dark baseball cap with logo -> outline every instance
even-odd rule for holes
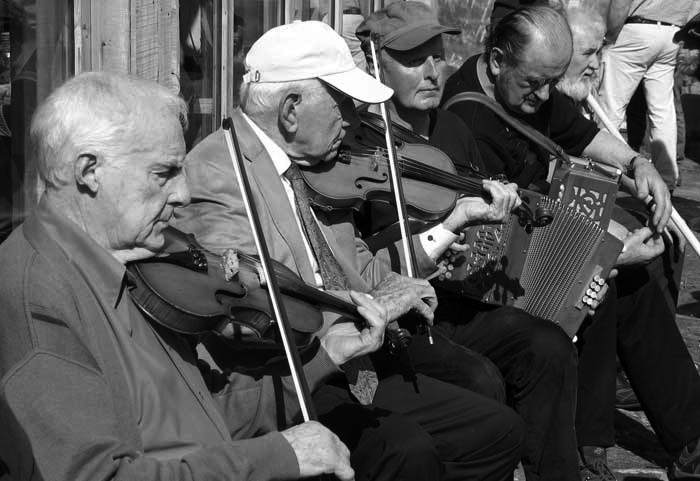
[[[356,36],[365,45],[369,40],[371,36],[376,36],[378,43],[378,48],[387,48],[402,51],[410,50],[426,42],[436,36],[444,33],[451,34],[457,34],[462,33],[460,29],[440,24],[434,11],[424,3],[417,1],[395,1],[384,8],[374,12],[356,28]]]

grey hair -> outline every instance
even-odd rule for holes
[[[572,52],[572,36],[567,20],[561,9],[545,5],[538,4],[519,8],[507,14],[492,26],[485,42],[485,57],[488,62],[492,48],[497,48],[503,52],[505,62],[509,65],[514,66],[520,62],[525,51],[534,39],[539,36],[545,39],[549,48],[556,49],[567,48],[566,42],[568,39],[569,56]]]
[[[120,74],[97,72],[87,72],[72,78],[57,89],[38,107],[33,116],[30,129],[30,138],[33,154],[38,166],[39,175],[47,188],[56,188],[69,184],[73,173],[74,162],[80,155],[99,153],[111,159],[142,149],[149,141],[149,123],[176,120],[184,131],[187,125],[187,108],[185,102],[173,92],[154,82]]]
[[[605,35],[607,27],[605,19],[596,5],[594,4],[582,2],[577,4],[571,5],[567,8],[567,13],[569,25],[573,33],[579,33],[586,30],[595,29],[595,32],[602,40]]]
[[[277,114],[281,101],[286,94],[291,91],[297,91],[307,95],[315,95],[323,84],[319,79],[306,79],[297,81],[268,83],[264,82],[243,82],[240,87],[240,106],[244,113],[252,117],[260,118],[269,115]]]

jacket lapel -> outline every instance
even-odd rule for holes
[[[272,258],[283,263],[297,272],[306,283],[315,284],[314,276],[295,215],[279,176],[273,164],[264,147],[245,119],[238,113],[234,117],[234,121],[240,142],[242,153],[247,162],[249,179],[253,187],[255,200],[261,219]]]

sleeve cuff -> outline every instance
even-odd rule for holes
[[[253,479],[298,479],[300,472],[299,463],[292,447],[283,435],[278,432],[271,432],[262,436],[241,441],[233,441],[234,446],[243,453],[238,452],[250,465],[254,474]]]
[[[342,371],[331,359],[326,350],[320,345],[317,355],[304,366],[304,372],[309,383],[309,387],[312,392],[329,377]]]
[[[420,242],[427,255],[432,259],[435,260],[453,243],[460,237],[444,227],[442,223],[420,234],[419,235]]]

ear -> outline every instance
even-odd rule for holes
[[[504,53],[500,48],[494,47],[491,50],[489,57],[489,65],[488,65],[490,72],[494,75],[499,75],[504,67]]]
[[[77,184],[83,188],[88,190],[93,194],[97,192],[100,186],[99,178],[97,178],[96,171],[100,164],[97,156],[90,153],[83,153],[79,155],[74,164],[74,177]]]
[[[278,118],[279,124],[286,136],[297,132],[299,123],[299,106],[302,100],[302,95],[298,92],[288,92],[281,98],[278,110]]]

